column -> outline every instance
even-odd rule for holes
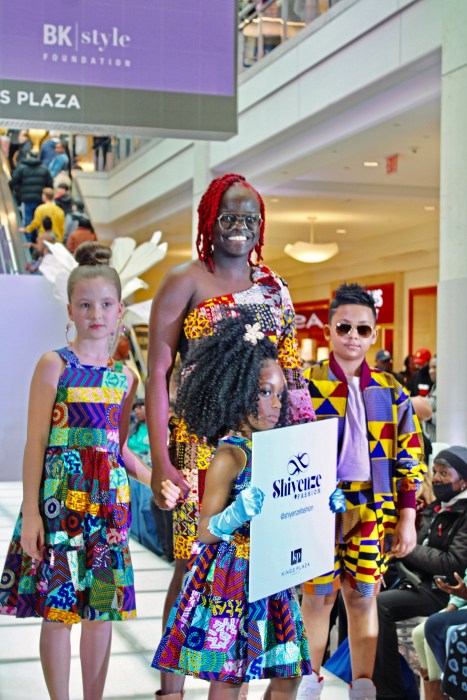
[[[438,358],[437,381],[437,441],[467,446],[467,130],[466,125],[467,103],[467,45],[465,29],[467,25],[467,2],[463,0],[443,0],[442,4],[443,16],[442,67],[440,183],[440,265],[438,295],[438,335],[437,346]]]

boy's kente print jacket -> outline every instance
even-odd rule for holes
[[[419,422],[413,411],[409,395],[391,374],[369,367],[364,359],[360,380],[367,421],[368,441],[375,508],[380,511],[385,536],[391,535],[397,522],[397,509],[415,506],[416,492],[426,474],[426,466],[423,462],[423,441]],[[331,352],[330,360],[311,367],[303,373],[309,384],[309,389],[317,420],[334,417],[338,417],[338,450],[340,451],[344,430],[348,391],[347,381],[344,373]]]

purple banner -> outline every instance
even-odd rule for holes
[[[20,81],[168,92],[229,96],[235,96],[235,25],[237,4],[235,0],[9,0],[0,3],[0,80]]]

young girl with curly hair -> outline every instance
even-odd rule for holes
[[[302,676],[311,673],[307,641],[295,592],[290,589],[254,602],[248,602],[249,544],[250,520],[261,511],[264,495],[260,489],[250,485],[252,461],[252,432],[276,428],[286,422],[287,392],[284,377],[277,360],[277,348],[260,329],[260,324],[243,312],[238,317],[221,321],[213,335],[197,341],[187,357],[185,373],[178,395],[177,410],[192,432],[218,448],[208,470],[198,532],[199,541],[189,562],[182,591],[170,614],[165,633],[155,655],[152,665],[164,672],[192,676],[210,681],[209,700],[237,697],[242,683],[257,679],[271,679],[265,698],[294,699]],[[163,493],[168,503],[177,499],[180,489],[168,480],[163,482]]]

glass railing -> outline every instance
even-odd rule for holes
[[[260,2],[254,2],[244,1],[240,3],[238,48],[239,64],[239,72],[249,68],[275,48],[294,35],[336,4],[340,0],[264,0]]]

